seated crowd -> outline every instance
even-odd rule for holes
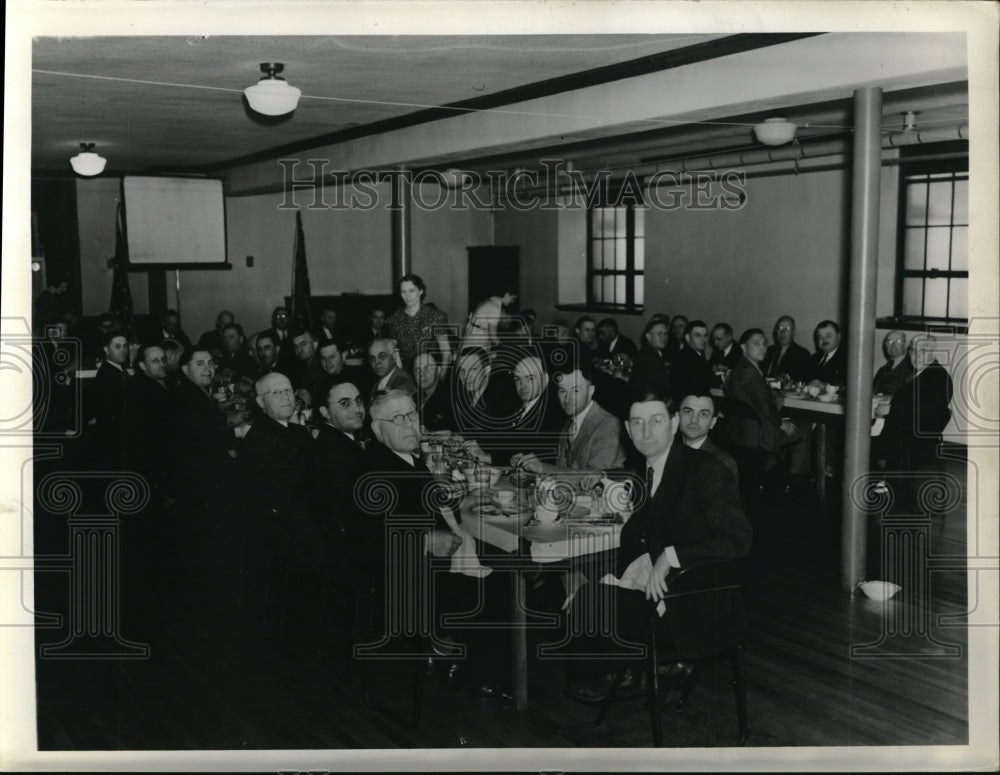
[[[827,319],[815,326],[813,355],[795,341],[795,320],[784,315],[774,324],[772,345],[760,328],[749,328],[736,339],[729,323],[652,315],[637,348],[612,318],[554,322],[538,334],[535,313],[507,314],[512,295],[495,296],[474,308],[461,339],[448,329],[446,315],[426,300],[423,280],[408,274],[398,284],[402,306],[390,315],[373,308],[369,320],[340,322],[334,309],[323,309],[312,327],[276,307],[268,327],[249,337],[230,311],[219,312],[214,327],[192,344],[169,309],[151,339],[133,341],[102,319],[101,362],[89,396],[94,465],[140,471],[150,483],[155,503],[180,518],[169,546],[181,556],[203,535],[211,551],[233,555],[234,616],[252,633],[273,628],[280,617],[282,579],[295,572],[347,580],[376,610],[386,600],[464,616],[464,623],[438,631],[439,615],[428,634],[440,651],[466,645],[468,684],[481,696],[505,698],[506,639],[493,636],[509,625],[506,575],[462,526],[461,489],[428,461],[429,439],[447,439],[472,460],[566,483],[582,494],[630,470],[635,479],[635,511],[622,528],[620,547],[607,562],[615,581],[609,584],[597,573],[598,561],[574,563],[564,569],[558,603],[571,619],[585,606],[616,611],[617,633],[636,641],[651,608],[664,597],[670,572],[692,564],[746,557],[753,529],[738,486],[749,470],[783,470],[793,484],[811,472],[811,424],[783,416],[773,386],[843,386],[847,361],[838,324]],[[907,352],[905,334],[893,331],[885,340],[886,363],[874,380],[886,428],[872,449],[879,466],[901,470],[933,456],[934,438],[947,422],[952,380],[933,358],[933,339],[915,339]],[[568,691],[579,699],[595,700],[608,691],[604,669],[576,675]],[[424,572],[435,563],[450,563],[451,573],[436,573],[430,586],[399,574]],[[393,630],[389,602],[375,629]],[[393,524],[416,539],[389,538]],[[393,496],[379,499],[379,486],[390,488]]]

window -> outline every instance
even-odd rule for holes
[[[900,197],[895,305],[896,317],[912,323],[965,324],[968,317],[968,162],[967,157],[935,162],[903,162],[900,167]]]
[[[631,206],[615,207],[593,207],[589,210],[588,233],[587,308],[641,313],[644,303],[644,209]]]

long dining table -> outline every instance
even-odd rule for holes
[[[490,502],[492,491],[489,487],[470,490],[461,505],[462,528],[479,541],[501,550],[501,556],[491,555],[488,564],[510,571],[512,576],[513,684],[516,710],[525,710],[528,703],[528,661],[527,582],[524,574],[536,571],[542,566],[565,562],[573,558],[618,548],[621,529],[621,524],[597,524],[580,520],[562,520],[548,524],[525,524],[531,515],[523,508],[515,513],[483,514],[482,504]]]

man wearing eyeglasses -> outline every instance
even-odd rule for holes
[[[585,584],[573,600],[570,616],[580,617],[588,612],[580,606],[596,606],[588,611],[592,621],[602,611],[614,611],[618,642],[644,643],[652,609],[667,594],[671,572],[709,561],[744,558],[749,553],[753,528],[741,509],[736,483],[713,456],[675,441],[680,418],[667,394],[652,389],[644,393],[631,405],[626,426],[627,434],[643,458],[639,474],[645,483],[635,512],[623,527],[615,560],[616,570],[596,583]],[[711,654],[717,640],[737,637],[747,629],[742,610],[729,612],[733,615],[719,618],[718,612],[687,608],[683,621],[670,621],[670,631],[686,633],[685,654],[691,658]],[[587,702],[601,701],[608,693],[613,675],[589,675],[572,681],[566,691],[571,697]],[[658,621],[666,627],[665,618],[661,615]],[[603,644],[613,652],[615,645]]]
[[[364,400],[355,384],[332,376],[324,387],[325,395],[318,394],[319,412],[325,422],[320,427],[314,445],[316,458],[314,484],[319,508],[327,514],[337,526],[337,532],[343,532],[353,517],[353,489],[362,470],[363,449],[361,438],[365,417]],[[335,493],[339,496],[334,504],[330,502],[330,493]]]
[[[453,635],[468,644],[469,675],[475,692],[482,697],[504,699],[508,693],[497,688],[497,682],[509,667],[509,662],[499,650],[506,642],[490,629],[445,630],[440,614],[477,611],[494,621],[510,606],[505,580],[492,579],[489,572],[472,576],[457,572],[436,572],[431,579],[429,567],[422,561],[426,556],[451,557],[461,548],[474,554],[474,546],[462,547],[472,536],[460,534],[457,509],[446,511],[434,505],[442,501],[430,491],[439,485],[417,454],[420,441],[420,417],[411,395],[400,390],[378,392],[370,406],[371,428],[375,438],[365,453],[365,475],[355,489],[356,504],[362,514],[358,520],[368,520],[367,540],[358,547],[359,560],[372,570],[373,581],[388,606],[411,605],[432,606],[431,626],[438,637]],[[400,531],[420,533],[418,541],[386,541],[386,522],[400,521]],[[417,601],[409,594],[432,589],[433,594]],[[376,502],[386,505],[383,519],[369,512],[380,509]],[[398,579],[398,573],[425,574]],[[385,486],[391,487],[392,497],[384,498]],[[419,552],[420,556],[406,555],[408,549]]]
[[[396,344],[390,339],[376,339],[368,346],[368,360],[376,380],[371,390],[371,396],[372,400],[379,391],[402,390],[412,395],[416,395],[417,387],[412,377],[398,365]]]

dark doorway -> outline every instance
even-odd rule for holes
[[[469,264],[468,271],[468,304],[470,311],[485,299],[508,292],[520,296],[519,275],[519,246],[467,246]],[[509,306],[510,311],[517,311],[520,304],[516,301]]]

